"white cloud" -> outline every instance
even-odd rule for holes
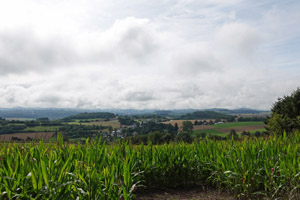
[[[29,107],[70,107],[93,108],[154,108],[163,109],[225,107],[229,108],[246,107],[268,109],[277,97],[290,92],[297,87],[299,77],[295,76],[296,68],[287,70],[283,67],[272,67],[274,60],[297,62],[297,55],[288,55],[274,48],[273,41],[278,45],[286,44],[289,34],[296,43],[299,21],[293,18],[292,22],[285,25],[275,14],[279,14],[287,20],[298,15],[295,8],[287,6],[290,12],[282,12],[277,8],[262,8],[261,5],[249,6],[250,1],[175,1],[132,1],[125,5],[123,0],[109,1],[84,0],[67,1],[39,1],[31,0],[26,3],[16,0],[0,4],[0,77],[2,84],[0,88],[0,107],[24,106]],[[255,10],[264,10],[266,14],[250,18],[240,12],[246,6]],[[283,27],[292,31],[281,31]],[[275,51],[283,54],[272,55]],[[274,30],[279,32],[273,35]]]
[[[218,32],[217,31],[215,42],[219,44],[219,45],[225,53],[226,55],[229,51],[232,55],[237,55],[242,56],[247,58],[252,57],[259,45],[262,41],[262,35],[261,35],[253,28],[252,27],[242,23],[229,23],[231,24],[226,24],[222,26]]]

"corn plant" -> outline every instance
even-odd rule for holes
[[[121,142],[114,144],[105,144],[99,139],[90,141],[88,138],[84,144],[65,144],[59,135],[55,143],[34,142],[30,143],[0,143],[0,199],[125,199],[135,199],[139,191],[150,189],[160,189],[195,186],[212,187],[228,191],[237,197],[254,199],[261,198],[275,199],[279,198],[298,199],[300,183],[300,135],[296,133],[295,135],[288,137],[283,133],[283,137],[257,138],[240,141],[228,140],[218,142],[206,139],[191,144],[179,143],[173,143],[161,145],[139,145],[135,146],[129,143]]]

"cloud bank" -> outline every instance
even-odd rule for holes
[[[268,110],[277,97],[288,94],[299,86],[300,67],[299,48],[300,23],[297,19],[300,4],[295,0],[283,5],[278,0],[267,3],[254,3],[250,1],[163,1],[133,1],[127,4],[122,1],[85,1],[81,0],[67,1],[38,1],[32,0],[25,4],[17,0],[0,3],[0,78],[0,107],[13,107],[18,106],[35,107],[104,108],[166,109],[223,107],[228,108],[248,107]],[[14,5],[23,6],[22,10]]]

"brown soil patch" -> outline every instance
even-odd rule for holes
[[[263,125],[251,125],[247,126],[236,127],[228,128],[215,129],[223,133],[229,133],[233,128],[236,132],[249,131],[260,129],[264,129],[266,127]]]
[[[0,135],[0,141],[11,141],[13,136],[20,139],[24,141],[29,137],[32,139],[38,140],[43,139],[44,141],[48,141],[55,133],[56,132],[33,132],[29,133],[22,133],[6,134]]]
[[[137,194],[137,200],[235,200],[236,198],[228,194],[219,192],[220,191],[214,190],[205,190],[197,188],[194,188],[190,189],[181,189],[177,190],[159,191],[151,192],[143,194]]]
[[[228,128],[217,128],[213,126],[209,125],[202,125],[194,126],[194,130],[205,130],[214,129],[219,131],[223,133],[228,133],[233,129],[237,131],[235,132],[250,131],[259,129],[263,129],[265,128],[263,124],[261,125],[256,125],[240,126]]]

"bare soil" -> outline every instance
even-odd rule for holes
[[[12,141],[12,137],[16,137],[20,139],[25,141],[28,137],[32,139],[34,139],[38,140],[43,139],[44,141],[48,141],[55,133],[56,132],[30,132],[28,133],[22,133],[6,134],[0,135],[0,141]]]
[[[219,192],[218,190],[204,190],[200,188],[193,188],[189,189],[185,189],[162,191],[157,191],[140,194],[137,194],[137,200],[235,200],[236,198],[231,195],[228,194],[223,192]]]

